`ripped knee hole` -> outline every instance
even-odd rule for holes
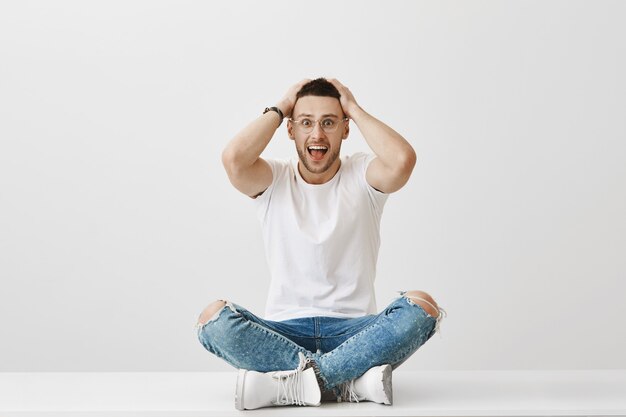
[[[217,300],[206,307],[202,312],[198,318],[196,326],[203,326],[208,323],[217,319],[224,308],[228,306],[234,311],[233,306],[228,301],[222,300]]]

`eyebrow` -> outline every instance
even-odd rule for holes
[[[308,114],[302,113],[300,114],[293,119],[296,119],[302,117],[307,117],[312,118],[313,116],[312,114]],[[330,114],[325,114],[320,117],[322,118],[326,118],[328,117],[341,118],[335,114],[329,113]]]

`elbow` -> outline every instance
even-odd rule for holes
[[[408,176],[411,174],[417,162],[417,156],[413,148],[409,147],[406,152],[401,154],[400,159],[397,166],[401,168],[399,169]]]
[[[243,155],[234,148],[230,147],[226,147],[222,152],[221,158],[223,166],[228,176],[231,180],[241,175],[241,173],[245,171],[250,168],[251,164],[247,162],[243,159]]]
[[[224,168],[229,175],[229,176],[233,169],[234,165],[234,160],[235,158],[232,151],[228,148],[225,148],[222,152],[221,156],[221,160],[224,167]]]
[[[222,163],[225,170],[229,178],[233,179],[232,178],[237,175],[241,168],[241,164],[236,151],[231,148],[226,147],[223,151],[221,157]]]
[[[415,151],[411,148],[405,152],[400,154],[397,162],[396,167],[395,177],[398,181],[394,190],[394,191],[404,186],[408,181],[412,173],[417,161],[417,157]]]
[[[222,163],[225,169],[228,170],[231,165],[233,164],[234,158],[233,152],[227,147],[222,151],[221,158]]]

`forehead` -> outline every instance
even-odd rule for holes
[[[316,117],[329,114],[333,114],[339,117],[343,117],[343,111],[338,99],[333,97],[309,96],[304,96],[297,100],[293,110],[293,117],[297,117],[302,114],[307,114]]]

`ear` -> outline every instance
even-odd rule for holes
[[[350,129],[349,124],[350,121],[348,120],[345,124],[344,131],[342,137],[343,141],[344,140],[348,138]]]
[[[287,127],[288,135],[291,140],[295,140],[295,136],[293,132],[294,127],[292,122],[289,119],[287,122]]]

